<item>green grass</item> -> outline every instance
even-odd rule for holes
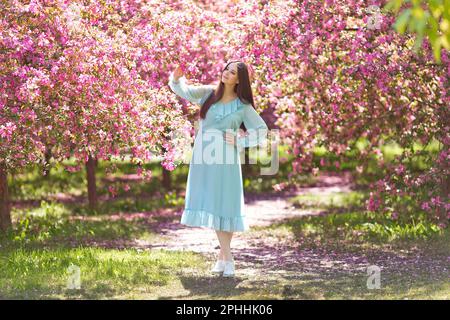
[[[26,299],[155,299],[166,292],[172,292],[172,286],[178,291],[184,292],[179,279],[182,275],[205,270],[205,258],[191,252],[161,251],[138,248],[136,240],[150,244],[163,241],[163,237],[154,230],[162,222],[170,222],[179,217],[172,215],[161,215],[149,212],[133,212],[118,214],[77,215],[78,220],[73,220],[74,215],[71,208],[61,203],[41,201],[41,206],[14,211],[14,229],[9,235],[0,237],[0,294],[1,298]],[[80,290],[67,289],[68,269],[71,264],[78,266],[81,270],[82,286]],[[117,247],[129,248],[124,251]]]
[[[394,220],[390,213],[373,213],[365,210],[365,202],[368,197],[368,191],[353,191],[351,192],[338,192],[327,194],[304,194],[291,199],[291,203],[297,207],[308,210],[312,209],[316,214],[276,225],[273,227],[288,227],[299,237],[308,236],[321,241],[326,241],[327,239],[350,240],[361,242],[369,241],[374,242],[380,242],[411,239],[426,239],[439,234],[443,231],[435,224],[428,219],[426,215],[420,213],[401,215]]]
[[[339,208],[343,207],[347,210],[349,207],[360,208],[364,206],[364,202],[367,198],[367,191],[353,191],[351,192],[336,192],[329,194],[303,194],[296,197],[290,199],[290,202],[294,205],[299,208],[311,208],[324,209]]]
[[[120,240],[124,241],[138,239],[149,241],[161,238],[154,230],[161,222],[172,221],[179,218],[175,215],[161,215],[147,211],[134,211],[130,208],[125,207],[115,212],[111,209],[105,213],[92,216],[78,214],[68,206],[60,203],[41,201],[42,206],[13,211],[14,230],[4,238],[5,243],[37,244],[60,243],[70,243],[85,244]],[[139,206],[139,202],[133,206]]]
[[[98,248],[86,248],[82,247],[69,249],[63,247],[48,249],[26,249],[4,250],[0,251],[0,295],[5,298],[24,299],[104,299],[112,298],[129,299],[140,297],[157,298],[162,287],[168,286],[177,279],[184,270],[189,270],[194,266],[201,268],[204,264],[204,257],[186,252],[127,250],[109,250]],[[71,274],[69,268],[72,264],[80,268],[80,289],[70,289],[67,284]]]
[[[367,148],[369,144],[367,138],[360,138],[355,143],[354,147],[344,152],[341,159],[336,154],[327,151],[325,147],[316,147],[313,152],[313,162],[314,166],[320,168],[325,171],[333,171],[337,172],[344,171],[350,171],[354,174],[355,182],[360,185],[366,185],[371,182],[381,179],[386,173],[380,167],[376,156],[372,155],[366,159],[367,164],[362,173],[357,174],[355,169],[363,164],[360,158],[359,160],[359,155],[363,150]],[[432,140],[429,145],[425,146],[418,142],[414,142],[414,152],[424,152],[424,155],[416,155],[408,159],[408,164],[414,172],[420,172],[429,168],[429,164],[424,159],[428,157],[435,157],[439,151],[439,144],[436,140]],[[394,161],[395,157],[403,153],[403,149],[398,143],[390,140],[379,147],[386,164]],[[326,166],[320,166],[320,160],[325,160]],[[337,160],[340,164],[339,169],[334,165]]]
[[[0,294],[3,298],[24,299],[208,299],[394,299],[448,299],[450,286],[445,275],[431,275],[425,270],[415,270],[411,274],[404,269],[382,269],[381,289],[367,289],[367,275],[365,270],[341,270],[339,258],[335,261],[334,270],[308,262],[302,264],[314,267],[314,271],[305,272],[299,264],[298,270],[290,270],[280,273],[265,269],[257,269],[254,276],[239,276],[234,279],[227,279],[211,276],[208,272],[209,262],[202,256],[188,252],[129,250],[120,250],[82,247],[69,249],[63,247],[57,248],[1,250],[0,255]],[[68,289],[67,283],[70,276],[68,268],[72,265],[78,266],[80,270],[80,289]]]

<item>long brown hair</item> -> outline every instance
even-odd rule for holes
[[[239,82],[234,86],[234,91],[243,103],[250,104],[254,107],[254,103],[249,74],[246,64],[240,61],[229,61],[226,65],[222,70],[219,83],[214,91],[213,90],[201,107],[200,112],[200,118],[204,119],[211,105],[219,101],[223,97],[225,85],[221,80],[223,72],[225,71],[229,64],[237,62],[237,66],[238,76]]]

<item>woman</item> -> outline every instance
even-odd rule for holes
[[[222,71],[218,86],[208,85],[188,85],[179,65],[169,76],[169,87],[179,96],[201,106],[200,111],[199,131],[196,135],[188,174],[185,201],[185,206],[181,219],[181,223],[190,226],[205,227],[215,229],[220,245],[220,250],[217,261],[211,271],[215,273],[220,273],[227,278],[235,275],[235,268],[230,246],[233,232],[247,231],[249,227],[245,219],[242,176],[241,171],[240,152],[242,148],[260,145],[266,140],[268,129],[267,125],[255,110],[249,75],[247,67],[242,61],[229,61]],[[249,135],[239,137],[236,133],[243,121]]]

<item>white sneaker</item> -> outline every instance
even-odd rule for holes
[[[235,273],[235,269],[234,262],[233,260],[231,261],[224,261],[224,267],[223,276],[226,277],[234,277]]]
[[[223,260],[220,260],[216,261],[215,265],[211,270],[212,273],[222,273],[224,270],[225,265],[225,261]]]

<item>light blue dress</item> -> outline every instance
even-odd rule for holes
[[[230,232],[245,231],[249,229],[244,209],[244,197],[240,155],[243,148],[263,145],[267,138],[268,126],[251,104],[245,104],[237,98],[226,103],[219,102],[212,105],[206,115],[205,119],[199,119],[199,127],[196,134],[190,162],[186,189],[185,204],[180,223],[190,226],[203,227]],[[188,85],[184,76],[174,81],[173,71],[169,78],[169,87],[179,96],[201,106],[215,88],[213,85]],[[235,134],[243,121],[248,134],[237,138],[237,145],[232,145],[225,142],[223,135],[227,131]]]

